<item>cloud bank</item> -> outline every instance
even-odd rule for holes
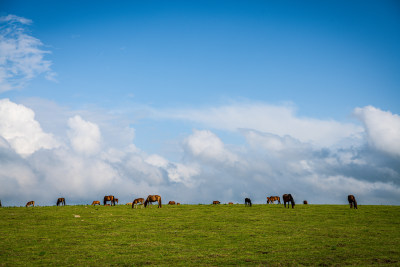
[[[183,203],[209,203],[217,199],[223,202],[242,202],[245,197],[250,197],[256,203],[265,203],[267,195],[280,195],[291,192],[297,202],[307,199],[311,203],[328,203],[345,204],[347,194],[355,194],[361,204],[400,204],[400,159],[397,144],[388,145],[397,141],[400,133],[398,126],[399,116],[370,106],[355,109],[354,113],[364,127],[336,122],[298,118],[293,114],[288,117],[282,116],[282,124],[304,120],[308,123],[316,122],[312,129],[331,123],[350,129],[345,136],[342,131],[339,137],[332,137],[330,146],[315,145],[315,142],[305,142],[295,134],[276,134],[281,130],[268,127],[271,131],[262,131],[264,122],[260,121],[258,126],[243,128],[243,121],[235,127],[233,123],[228,127],[238,129],[236,133],[243,138],[244,144],[228,144],[212,130],[211,125],[205,129],[195,129],[183,136],[176,149],[181,155],[181,160],[174,162],[159,154],[148,154],[134,146],[134,129],[128,130],[125,124],[115,124],[116,119],[108,120],[89,121],[82,112],[66,118],[64,113],[60,118],[65,120],[58,135],[44,131],[36,117],[34,110],[3,98],[0,102],[0,160],[2,167],[0,171],[0,196],[4,205],[24,205],[26,201],[35,200],[41,205],[53,205],[58,197],[64,196],[70,204],[86,204],[110,193],[118,196],[122,202],[128,202],[137,197],[144,197],[149,194],[160,194],[164,201],[173,200]],[[314,140],[316,134],[310,131],[310,136],[303,134],[305,140]],[[216,107],[212,110],[223,110],[227,107]],[[343,139],[356,140],[355,142],[342,142]],[[172,112],[170,116],[176,116],[176,112]],[[260,108],[259,102],[254,109]],[[271,114],[263,113],[267,118]],[[219,120],[225,120],[221,114]],[[207,115],[210,110],[203,110]]]

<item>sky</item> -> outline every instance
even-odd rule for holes
[[[65,197],[68,204],[87,204],[111,194],[119,198],[122,203],[151,194],[161,194],[164,203],[170,200],[191,204],[208,204],[214,201],[242,203],[249,196],[254,203],[266,203],[267,196],[291,193],[298,204],[307,199],[310,204],[346,204],[348,194],[355,194],[359,204],[400,205],[400,41],[400,4],[396,1],[96,1],[40,1],[0,0],[0,199],[5,206],[20,206],[33,199],[39,205],[54,205],[58,197]]]

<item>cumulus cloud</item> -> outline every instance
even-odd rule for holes
[[[95,124],[91,122],[83,120],[79,115],[77,115],[67,121],[70,128],[68,135],[69,136],[72,148],[76,151],[88,155],[92,155],[99,152],[101,147],[101,135],[99,127]]]
[[[369,144],[379,150],[398,156],[400,156],[400,116],[392,113],[388,111],[383,111],[377,108],[371,106],[367,106],[363,108],[356,108],[353,113],[360,119],[365,126],[365,128]]]
[[[0,93],[6,91],[17,89],[24,87],[27,82],[38,75],[44,73],[49,80],[55,80],[55,74],[51,69],[51,61],[44,59],[45,55],[51,52],[40,49],[43,45],[40,40],[26,33],[26,27],[33,22],[31,20],[13,15],[0,17]]]
[[[65,123],[59,123],[56,137],[45,131],[31,108],[2,99],[0,103],[0,163],[0,196],[4,205],[24,205],[27,200],[35,200],[40,205],[54,204],[57,197],[64,196],[70,204],[85,204],[109,194],[114,194],[123,202],[128,202],[137,197],[144,197],[149,194],[161,194],[163,201],[174,200],[183,203],[210,203],[217,199],[223,202],[243,202],[243,197],[249,197],[256,203],[266,203],[266,195],[280,195],[290,192],[298,203],[305,199],[312,203],[332,203],[345,204],[347,194],[355,194],[360,204],[400,204],[400,161],[396,154],[376,148],[369,134],[361,135],[367,139],[349,146],[319,147],[290,135],[281,135],[250,128],[234,131],[244,142],[237,144],[228,144],[221,136],[211,129],[202,130],[194,129],[179,141],[174,154],[181,154],[172,161],[164,155],[145,152],[134,145],[134,131],[125,125],[126,119],[102,115],[98,112],[75,112],[70,110],[58,117]],[[368,113],[368,109],[361,109],[357,115],[364,121],[369,121],[373,116]],[[50,105],[40,105],[57,111],[43,121],[56,119],[54,114],[66,111]],[[20,148],[13,142],[11,137],[24,139],[27,144]],[[379,118],[387,116],[396,120],[396,116],[378,110]],[[25,136],[40,136],[31,140]],[[365,134],[369,128],[373,126],[365,126]],[[41,110],[41,114],[49,114]]]
[[[345,139],[352,138],[360,138],[360,134],[363,130],[360,126],[349,123],[344,123],[332,120],[321,120],[310,118],[303,118],[296,115],[295,108],[291,105],[272,105],[264,103],[235,103],[230,105],[198,109],[178,110],[166,110],[156,114],[157,117],[190,121],[200,123],[206,127],[211,127],[215,129],[219,129],[233,131],[237,131],[241,129],[250,129],[262,132],[274,134],[280,136],[290,136],[303,142],[307,142],[320,147],[324,146],[328,147],[338,143]]]
[[[35,115],[34,111],[22,105],[15,104],[8,99],[0,99],[0,134],[18,154],[25,156],[29,155],[40,149],[51,149],[59,146],[60,144],[53,136],[52,134],[45,133],[42,129],[40,125],[35,119]]]

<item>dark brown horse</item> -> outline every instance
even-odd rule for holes
[[[143,205],[144,201],[144,198],[139,198],[135,199],[132,203],[132,208],[137,208],[137,206],[139,203]]]
[[[251,199],[249,198],[245,198],[245,206],[247,206],[251,207],[252,205]]]
[[[216,205],[221,203],[219,202],[221,201],[212,201],[214,202],[212,204]]]
[[[174,201],[170,201],[169,200],[168,205],[175,205],[177,203]]]
[[[308,204],[308,202],[309,201],[305,200],[304,199],[303,204],[307,205],[305,204]]]
[[[101,205],[100,201],[93,201],[91,205],[95,206],[97,203],[97,205]]]
[[[357,202],[354,196],[355,195],[348,195],[348,201],[350,205],[350,208],[358,209],[357,204]]]
[[[161,208],[162,206],[161,197],[158,195],[149,195],[144,203],[144,207],[147,207],[148,204],[154,202],[158,202],[158,208]]]
[[[109,200],[111,204],[113,206],[115,206],[115,199],[113,195],[108,195],[110,196],[105,196],[103,202],[104,205],[106,205]]]
[[[57,206],[61,205],[60,204],[64,206],[65,206],[65,198],[58,198],[57,202]]]
[[[26,207],[33,206],[34,207],[35,206],[35,202],[33,201],[29,201],[28,203],[27,201]]]
[[[295,205],[295,204],[294,200],[291,194],[285,194],[281,197],[283,198],[285,209],[286,207],[286,203],[288,203],[288,209],[289,207],[289,201],[291,204],[293,209]]]
[[[230,205],[231,205],[235,204],[232,202],[227,203]]]
[[[278,204],[281,204],[280,199],[280,197],[278,196],[269,196],[271,197],[267,197],[267,204],[271,203],[271,204],[275,202],[276,201],[278,201]]]

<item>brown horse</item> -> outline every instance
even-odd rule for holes
[[[177,203],[174,201],[170,201],[169,200],[168,205],[175,205]]]
[[[144,198],[139,198],[135,199],[132,203],[132,208],[136,208],[135,207],[137,208],[137,206],[139,203],[143,205],[144,201]]]
[[[211,204],[215,205],[220,204],[220,201],[213,201],[213,203]]]
[[[308,204],[308,202],[309,201],[305,200],[304,199],[303,204],[307,205],[305,204]]]
[[[245,198],[245,206],[249,206],[250,208],[252,206],[252,202],[251,202],[250,198]]]
[[[33,206],[34,207],[35,206],[35,202],[33,201],[29,201],[28,203],[27,201],[26,207]]]
[[[65,206],[65,198],[58,198],[57,203],[56,205],[59,206],[60,204],[64,206]]]
[[[282,198],[283,198],[285,209],[286,207],[286,203],[288,203],[288,209],[289,207],[289,202],[291,203],[292,207],[293,209],[295,205],[295,204],[294,200],[291,194],[284,194]]]
[[[100,201],[93,201],[91,205],[95,206],[97,203],[97,205],[101,205]]]
[[[278,204],[281,204],[280,199],[280,197],[278,196],[269,196],[271,197],[267,197],[267,204],[271,203],[272,204],[276,201],[278,201]]]
[[[350,208],[358,209],[357,204],[357,202],[354,196],[355,195],[348,195],[348,201],[350,205]]]
[[[158,202],[158,208],[161,208],[162,206],[161,197],[158,195],[149,195],[144,203],[144,207],[147,207],[148,204],[154,202]]]
[[[108,195],[110,196],[105,196],[103,202],[104,205],[106,205],[109,200],[111,204],[113,206],[115,206],[115,199],[113,195]]]
[[[230,205],[231,205],[235,204],[232,202],[227,203]]]

